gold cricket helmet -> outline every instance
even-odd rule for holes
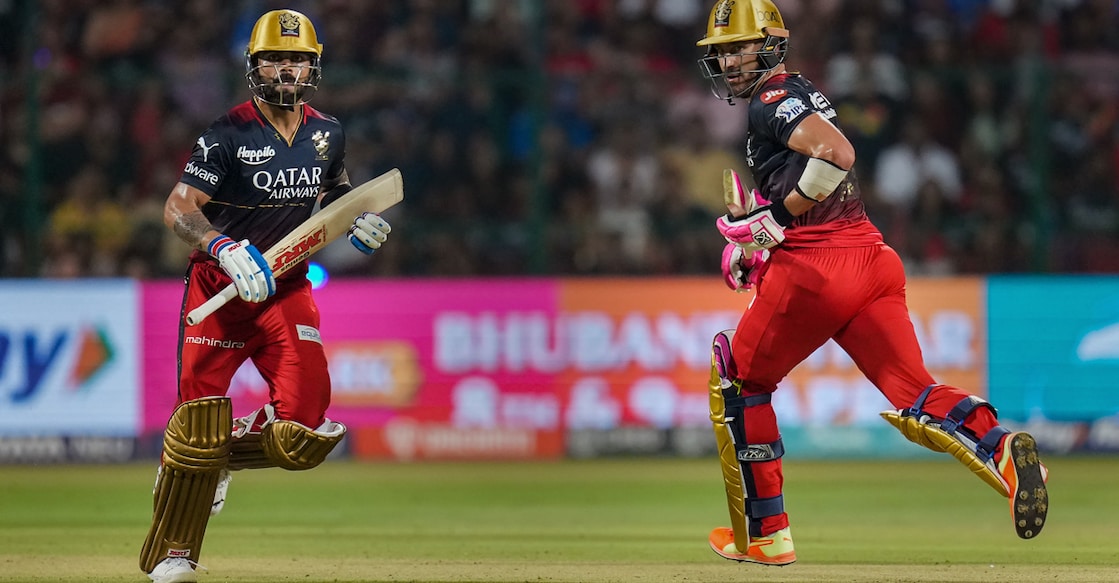
[[[284,107],[289,107],[305,103],[310,100],[317,90],[321,75],[320,59],[324,48],[319,42],[313,25],[308,17],[296,10],[283,9],[267,12],[257,20],[252,30],[246,52],[246,78],[250,89],[255,96],[264,102]],[[291,66],[300,70],[300,75],[292,79],[282,79],[278,66],[271,64],[261,65],[259,54],[273,52],[302,53],[307,59]],[[262,75],[262,69],[267,69],[274,74],[270,76]],[[294,84],[294,90],[289,89]],[[307,75],[303,74],[305,68]]]
[[[706,35],[697,42],[697,46],[703,46],[765,39],[768,35],[766,29],[777,29],[784,32],[783,18],[772,0],[719,0],[712,9],[709,17]]]
[[[719,0],[710,13],[706,35],[695,44],[701,47],[707,47],[707,54],[698,61],[703,76],[711,82],[713,95],[732,104],[734,98],[749,98],[758,90],[770,73],[784,62],[787,54],[789,35],[780,12],[771,0]],[[734,53],[728,53],[715,47],[737,43],[751,43],[752,51],[745,48]],[[753,61],[757,66],[752,69],[741,69],[741,64],[734,64],[735,59],[727,57],[738,57],[737,63]],[[740,79],[752,75],[752,82],[742,86]]]
[[[282,9],[267,12],[258,19],[251,32],[247,52],[251,55],[264,51],[283,51],[311,53],[321,57],[323,46],[318,41],[315,29],[307,16],[294,10]]]

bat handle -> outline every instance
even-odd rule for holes
[[[196,325],[238,295],[234,284],[229,284],[227,287],[187,314],[186,323],[191,326]]]

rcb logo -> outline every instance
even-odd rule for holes
[[[300,34],[300,24],[298,16],[289,12],[285,12],[279,15],[279,22],[281,29],[281,36],[293,36],[298,37]]]
[[[715,27],[724,27],[729,26],[729,20],[735,1],[733,0],[724,0],[715,8]]]

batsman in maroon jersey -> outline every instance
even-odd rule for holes
[[[737,292],[756,286],[756,295],[735,329],[718,333],[712,345],[711,416],[718,444],[732,526],[714,529],[708,540],[714,551],[728,559],[774,565],[792,564],[796,558],[783,499],[782,440],[770,398],[781,380],[799,363],[832,338],[897,410],[882,415],[911,440],[936,451],[951,453],[1009,501],[1016,531],[1023,538],[1035,537],[1044,524],[1048,502],[1044,472],[1032,436],[999,426],[993,406],[963,389],[937,383],[926,369],[906,304],[904,270],[901,260],[866,216],[853,168],[856,152],[837,125],[836,111],[813,83],[784,66],[790,35],[775,4],[769,0],[719,0],[711,11],[706,35],[696,44],[708,50],[699,63],[717,98],[746,104],[727,113],[747,116],[746,159],[758,189],[748,193],[732,172],[726,181],[729,214],[717,220],[717,228],[728,242],[723,254],[724,281]]]
[[[178,405],[165,431],[162,463],[156,485],[153,523],[141,553],[140,567],[154,582],[192,581],[208,519],[223,508],[231,470],[268,467],[303,470],[319,465],[345,434],[345,426],[326,417],[331,391],[326,358],[319,331],[319,317],[304,263],[276,278],[258,248],[267,249],[311,216],[316,204],[325,207],[352,188],[344,165],[345,135],[337,120],[306,105],[320,85],[322,46],[308,17],[291,9],[266,12],[254,25],[246,52],[246,77],[253,97],[220,117],[199,137],[180,180],[166,200],[165,224],[192,247],[180,328]],[[250,358],[268,385],[270,401],[249,416],[234,421],[226,394],[235,371]],[[355,219],[348,238],[361,251],[370,255],[386,241],[390,226],[377,214],[365,213]],[[185,315],[233,282],[242,301],[234,301],[195,326],[184,326]]]

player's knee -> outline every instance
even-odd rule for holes
[[[225,467],[228,459],[232,429],[232,408],[230,399],[226,397],[206,397],[183,402],[177,407],[170,418],[164,434],[163,460],[171,468],[197,471],[217,471]]]

